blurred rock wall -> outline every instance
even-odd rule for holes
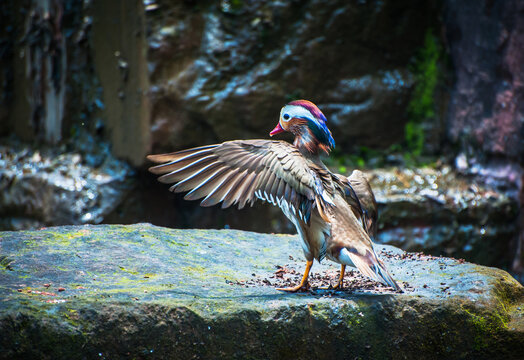
[[[103,90],[103,105],[102,114],[106,128],[106,134],[112,145],[113,154],[118,157],[127,160],[136,166],[142,165],[150,147],[149,125],[150,110],[148,94],[149,88],[149,79],[147,69],[147,47],[145,29],[145,15],[142,0],[113,0],[109,1],[99,0],[92,0],[92,10],[93,28],[91,42],[93,50],[93,58],[94,66]]]
[[[8,0],[1,5],[0,45],[2,70],[0,74],[1,94],[0,135],[14,134],[28,141],[36,140],[52,143],[65,140],[81,126],[111,142],[115,155],[136,165],[143,164],[151,142],[155,151],[170,151],[186,147],[231,139],[265,137],[276,122],[280,106],[293,99],[308,98],[318,104],[327,115],[339,149],[345,153],[360,145],[382,150],[403,140],[407,120],[406,107],[410,100],[414,81],[413,62],[424,41],[427,31],[439,29],[440,2],[436,0],[423,2],[413,0],[391,1],[233,1],[206,2],[184,1],[116,1]]]
[[[265,137],[278,120],[279,110],[285,102],[299,98],[311,99],[325,112],[339,149],[349,151],[359,144],[382,150],[403,140],[407,106],[413,85],[413,76],[410,66],[415,54],[423,46],[426,30],[438,27],[439,1],[292,1],[247,1],[198,2],[190,1],[181,2],[157,1],[147,17],[149,26],[149,56],[151,75],[152,121],[152,141],[154,151],[165,151],[233,139]]]
[[[129,178],[134,172],[126,162],[115,159],[114,154],[137,164],[136,159],[143,158],[149,145],[149,112],[143,113],[145,94],[137,91],[140,78],[147,78],[145,62],[146,47],[126,46],[140,49],[137,54],[127,51],[122,33],[128,31],[134,40],[144,42],[145,32],[137,33],[140,23],[136,18],[144,15],[141,1],[112,2],[81,0],[64,1],[60,0],[8,0],[0,2],[0,137],[0,204],[0,229],[15,230],[63,224],[99,223],[120,203],[131,186]],[[109,94],[108,77],[119,73],[119,62],[124,57],[130,62],[125,71],[130,75],[129,79],[115,78],[111,84],[122,90],[123,96]],[[93,26],[98,33],[102,32],[100,22],[93,23],[93,18],[104,19],[98,13],[107,13],[118,26],[119,32],[112,28],[106,30],[101,41],[95,41]],[[105,96],[111,100],[117,97],[126,109],[125,113],[118,114],[118,104],[109,103],[117,116],[106,116]],[[108,67],[110,74],[98,75],[99,69]],[[117,57],[115,53],[122,46],[122,56]],[[144,59],[142,67],[138,66],[140,56]],[[111,128],[119,120],[118,129]],[[109,139],[113,146],[106,144]],[[120,4],[117,8],[108,8]]]
[[[63,32],[63,25],[65,18],[64,8],[61,2],[47,0],[37,1],[24,0],[26,1],[9,1],[2,3],[1,49],[3,70],[0,76],[2,87],[2,110],[0,114],[3,124],[0,129],[4,131],[11,131],[24,140],[42,140],[56,145],[62,138],[62,130],[64,117],[67,69],[67,52],[66,38]]]
[[[456,78],[455,86],[452,92],[449,114],[449,129],[450,139],[459,144],[462,150],[472,157],[485,156],[500,156],[522,163],[524,156],[524,2],[517,0],[497,1],[451,0],[446,3],[444,24],[451,58]]]
[[[455,144],[459,152],[456,163],[458,169],[467,174],[479,175],[503,191],[507,190],[517,192],[514,196],[520,199],[520,209],[524,207],[524,1],[518,0],[497,1],[455,0],[448,0],[444,9],[444,27],[450,55],[456,79],[451,95],[448,119],[449,140]],[[524,242],[524,215],[521,210],[520,219],[520,239],[505,239],[513,242],[517,253],[514,259],[513,269],[523,270],[524,260],[523,248]]]

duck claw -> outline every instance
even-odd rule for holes
[[[309,283],[302,284],[302,283],[294,287],[278,288],[276,288],[276,290],[288,292],[293,292],[306,291],[310,289]]]

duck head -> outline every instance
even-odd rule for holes
[[[270,136],[286,131],[293,133],[295,137],[294,144],[302,153],[318,154],[322,152],[329,154],[330,150],[335,147],[335,142],[330,131],[327,127],[327,119],[318,107],[313,103],[307,100],[297,100],[289,103],[281,109],[279,122],[275,128],[270,132]]]

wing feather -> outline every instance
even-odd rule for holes
[[[376,237],[378,229],[378,212],[376,200],[374,194],[370,185],[363,173],[358,170],[354,170],[348,179],[361,204],[363,212],[363,222],[365,223],[367,232],[372,239]]]
[[[239,187],[242,183],[245,178],[245,173],[246,175],[247,171],[244,171],[242,175],[235,178],[235,182],[234,184],[226,194],[223,201],[222,206],[223,209],[228,207],[235,203],[235,199],[234,195]]]
[[[239,169],[235,169],[230,172],[225,174],[225,176],[217,183],[215,188],[209,192],[209,193],[202,201],[200,205],[206,207],[215,205],[224,200],[224,199],[231,187],[235,185],[235,178],[238,174]]]
[[[270,175],[266,182],[263,186],[263,190],[267,195],[267,196],[272,196],[271,190],[273,185],[277,179],[277,177],[274,172],[270,172]],[[272,198],[270,197],[268,201],[272,202]]]
[[[243,177],[236,188],[227,195],[228,199],[230,196],[233,205],[234,204],[239,203],[239,209],[243,208],[243,203],[245,206],[245,201],[243,201],[247,199],[242,198],[242,196],[246,190],[251,184],[253,180],[256,175],[253,173],[249,173],[247,176]]]
[[[251,173],[248,178],[245,182],[245,186],[243,186],[243,189],[239,190],[239,209],[241,209],[245,206],[247,202],[253,203],[255,198],[254,195],[254,187],[256,179],[256,175],[255,173]]]
[[[170,165],[166,167],[168,172],[158,178],[159,181],[167,184],[179,181],[191,177],[199,172],[208,165],[216,161],[216,157],[212,155],[207,155],[206,157],[199,158],[194,161],[175,170],[171,170],[174,164],[170,164]],[[160,169],[161,166],[154,167],[155,171],[161,171],[166,169]],[[156,173],[160,175],[160,172]]]
[[[214,172],[210,173],[208,177],[197,185],[189,192],[184,196],[184,200],[197,200],[208,195],[216,186],[216,183],[221,181],[221,179],[227,176],[227,167],[221,167]]]
[[[201,159],[208,155],[212,155],[212,149],[203,149],[199,148],[194,151],[189,152],[185,152],[184,156],[179,157],[175,156],[169,158],[170,160],[165,164],[157,166],[152,167],[148,170],[155,174],[163,174],[177,170],[182,168],[190,164],[196,160]],[[155,155],[149,155],[148,160],[152,158],[157,159]]]
[[[193,189],[199,185],[203,182],[208,180],[210,176],[215,172],[213,171],[220,169],[221,165],[218,163],[214,162],[202,168],[195,172],[190,176],[179,182],[174,186],[173,191],[176,192],[183,192],[188,191]]]
[[[292,211],[300,209],[304,217],[308,218],[318,196],[322,195],[323,190],[319,184],[319,176],[308,160],[291,144],[281,141],[259,140],[247,140],[245,141],[233,141],[200,147],[167,154],[151,155],[147,159],[157,163],[164,163],[150,168],[151,172],[160,176],[159,181],[172,185],[170,190],[176,192],[188,192],[184,198],[191,200],[203,198],[201,206],[211,206],[222,202],[223,209],[237,203],[240,209],[247,204],[252,204],[258,197],[279,206],[283,199],[291,205]]]
[[[349,178],[339,174],[332,174],[341,187],[341,192],[344,193],[345,199],[350,206],[356,217],[361,221],[362,225],[370,237],[372,239],[376,238],[378,227],[378,209],[376,200],[371,187],[364,174],[358,170],[354,170]]]
[[[195,148],[188,149],[176,152],[163,154],[149,155],[148,154],[147,159],[153,162],[157,163],[161,163],[174,162],[179,160],[189,155],[202,151],[215,149],[218,145],[206,145],[208,146],[203,146]],[[149,170],[151,171],[154,167]],[[163,166],[165,165],[160,165]]]
[[[284,198],[285,192],[286,182],[279,179],[278,186],[275,192],[276,195],[278,199],[280,199]]]

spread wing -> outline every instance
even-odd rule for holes
[[[316,204],[318,198],[322,198],[323,189],[317,173],[309,166],[308,162],[295,147],[285,141],[255,140],[237,140],[167,154],[151,155],[147,157],[151,161],[164,164],[152,167],[148,170],[160,176],[158,180],[163,183],[172,184],[170,190],[176,192],[190,191],[183,197],[188,200],[202,199],[201,206],[211,206],[222,202],[222,209],[238,203],[239,210],[247,204],[252,205],[258,198],[287,209],[309,223],[311,211]]]

